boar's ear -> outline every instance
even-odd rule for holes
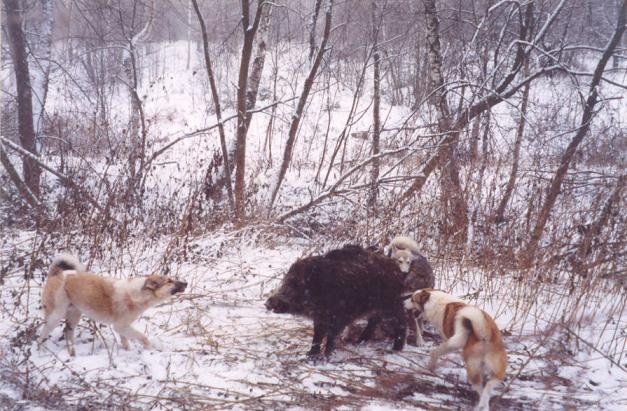
[[[149,290],[153,291],[157,290],[161,286],[160,282],[155,279],[151,277],[146,277],[144,284],[142,287],[142,290]]]

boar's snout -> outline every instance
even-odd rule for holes
[[[289,303],[278,295],[273,295],[268,298],[265,304],[266,308],[271,311],[275,313],[285,313],[289,312],[290,307]]]

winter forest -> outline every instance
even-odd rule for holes
[[[495,319],[507,353],[507,378],[491,393],[490,410],[624,410],[627,406],[627,223],[625,187],[627,163],[627,0],[2,0],[0,164],[0,410],[120,409],[243,410],[323,409],[358,410],[472,409],[480,398],[469,383],[460,352],[447,353],[433,372],[428,366],[431,351],[443,342],[435,324],[425,321],[424,344],[407,343],[402,350],[392,350],[392,339],[381,330],[367,342],[355,337],[368,318],[358,318],[337,337],[333,355],[313,359],[306,355],[315,334],[310,316],[271,313],[264,304],[296,261],[351,244],[385,251],[396,236],[411,236],[434,271],[435,287],[482,309]],[[133,324],[151,343],[149,347],[131,339],[129,348],[118,326],[104,323],[85,313],[73,329],[69,316],[41,343],[46,281],[53,278],[52,262],[61,252],[75,255],[88,271],[123,285],[152,274],[186,283],[186,289],[142,311]],[[68,350],[68,328],[75,333],[75,356]]]

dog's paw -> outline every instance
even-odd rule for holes
[[[143,347],[148,350],[152,350],[161,352],[167,350],[167,348],[160,340],[157,340],[153,341],[149,341],[148,346],[149,347]]]
[[[432,371],[432,372],[437,368],[438,356],[433,354],[430,355],[430,359],[429,362],[427,366],[428,370]]]

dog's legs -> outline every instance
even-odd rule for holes
[[[483,358],[479,355],[466,355],[465,351],[463,356],[464,360],[465,366],[467,373],[467,378],[473,389],[477,392],[478,396],[481,396],[483,388]]]
[[[66,307],[58,307],[46,316],[45,323],[39,338],[38,340],[38,344],[40,347],[44,340],[59,323],[62,319],[66,311]]]
[[[74,330],[80,319],[81,313],[75,306],[70,305],[66,312],[66,325],[64,330],[64,334],[69,354],[72,356],[75,356],[75,341]]]
[[[463,330],[456,327],[455,334],[451,338],[444,342],[433,350],[430,355],[430,361],[428,366],[430,370],[434,370],[436,368],[439,357],[448,353],[461,349],[466,343],[468,337],[467,333]]]
[[[416,346],[420,346],[424,345],[423,333],[424,325],[423,320],[420,318],[415,318],[415,325],[416,329],[415,334],[416,332],[415,338],[415,342]]]
[[[128,338],[122,335],[120,335],[120,342],[123,349],[127,350],[130,348],[129,343],[129,342]]]
[[[489,403],[491,395],[493,388],[497,386],[501,381],[495,378],[493,378],[488,380],[480,395],[480,400],[476,408],[478,410],[489,410]]]
[[[143,334],[134,328],[129,324],[120,325],[115,323],[114,330],[120,334],[123,347],[125,346],[124,338],[129,339],[127,338],[135,339],[141,342],[144,348],[148,349],[151,348],[151,344],[147,337]],[[128,346],[128,339],[126,342],[126,349]]]

